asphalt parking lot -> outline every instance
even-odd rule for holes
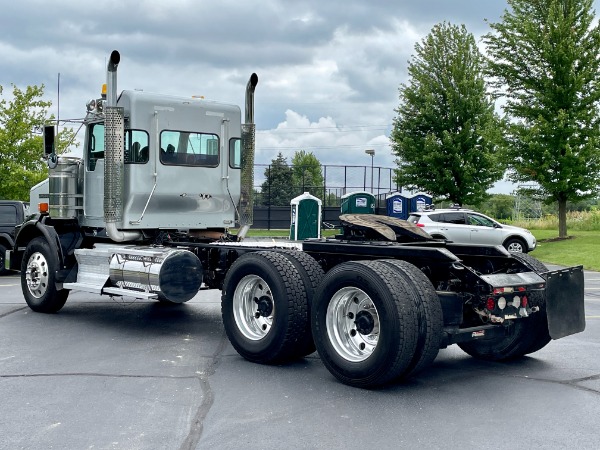
[[[414,379],[378,390],[361,390],[340,384],[327,372],[316,353],[289,366],[263,366],[245,361],[233,350],[224,333],[220,315],[220,292],[204,291],[184,305],[166,306],[157,302],[109,299],[86,293],[73,292],[59,314],[48,315],[31,312],[23,300],[18,275],[0,276],[0,449],[234,449],[459,448],[463,449],[500,448],[599,449],[598,421],[600,414],[600,273],[586,272],[585,299],[587,327],[582,333],[553,342],[532,356],[510,363],[483,363],[468,356],[455,346],[442,350],[431,368]]]

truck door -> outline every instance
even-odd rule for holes
[[[85,160],[86,165],[85,169],[84,186],[84,200],[83,204],[84,210],[84,215],[86,219],[96,219],[103,220],[104,216],[104,152],[105,148],[104,143],[104,123],[93,123],[88,126],[86,137]]]

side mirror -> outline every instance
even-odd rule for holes
[[[56,152],[54,150],[55,138],[55,127],[52,125],[45,125],[44,128],[43,138],[44,140],[44,155],[50,155]]]

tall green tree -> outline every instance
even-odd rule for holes
[[[296,195],[300,195],[304,192],[308,192],[312,195],[322,200],[324,196],[324,179],[320,162],[312,152],[307,152],[302,149],[296,152],[292,158],[292,179]]]
[[[510,119],[507,130],[507,160],[511,169],[510,178],[515,181],[535,181],[548,202],[558,202],[559,218],[559,237],[567,237],[566,211],[568,202],[596,196],[600,181],[600,123],[599,119],[600,81],[600,29],[595,21],[592,0],[508,0],[509,10],[505,11],[500,22],[491,24],[492,31],[483,37],[490,56],[489,74],[495,78],[492,85],[497,95],[505,98],[504,109]]]
[[[28,201],[30,188],[47,177],[47,166],[41,159],[43,155],[43,140],[41,134],[36,134],[35,129],[41,129],[47,122],[47,110],[51,106],[51,102],[42,99],[44,86],[28,86],[24,91],[12,84],[12,97],[9,101],[3,97],[3,89],[0,85],[0,198]],[[65,129],[58,134],[56,141],[57,153],[63,152],[68,142],[73,140],[74,134],[71,129]]]
[[[398,168],[395,173],[398,184],[407,188],[427,191],[435,197],[444,198],[459,204],[478,204],[487,196],[486,192],[503,174],[503,168],[497,161],[497,143],[500,138],[497,118],[492,100],[487,94],[483,73],[485,59],[478,49],[474,38],[464,25],[458,26],[443,22],[436,25],[423,40],[415,45],[415,53],[409,62],[408,69],[410,79],[408,84],[400,86],[400,102],[391,135],[392,148],[397,158]]]
[[[261,187],[261,196],[263,205],[280,206],[289,206],[291,198],[294,198],[294,191],[292,181],[292,169],[288,164],[286,159],[280,151],[276,158],[272,160],[271,164],[266,168],[264,173],[265,179]]]

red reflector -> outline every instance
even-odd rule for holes
[[[421,223],[416,223],[416,226],[419,227],[425,227],[425,225]]]
[[[527,296],[523,296],[521,300],[521,306],[525,308],[526,306],[527,308],[528,300]]]
[[[518,290],[520,292],[522,292],[526,290],[526,288],[524,287],[519,287]]]
[[[500,294],[504,293],[504,288],[495,288],[493,291],[493,295]]]
[[[495,308],[495,302],[493,298],[488,298],[486,304],[486,308],[490,311],[494,310]]]

